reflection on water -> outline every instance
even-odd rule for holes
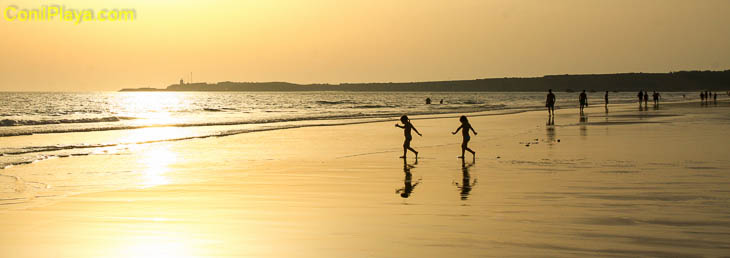
[[[142,117],[151,121],[155,124],[175,124],[183,121],[178,118],[173,117],[170,113],[180,110],[189,110],[193,108],[187,97],[186,99],[187,94],[175,93],[176,94],[135,92],[122,95],[122,97],[115,99],[115,106],[122,107],[126,110],[131,112],[125,115]]]
[[[546,134],[549,148],[550,147],[552,147],[555,142],[556,130],[554,122],[554,116],[550,116],[547,123],[546,130]]]
[[[141,172],[141,187],[146,188],[170,183],[169,178],[165,174],[170,171],[169,166],[177,161],[177,154],[169,149],[169,145],[154,145],[148,147],[148,149],[144,150],[144,158],[139,159],[139,163],[145,167]]]
[[[475,164],[473,163],[466,163],[463,159],[462,162],[462,183],[460,184],[456,182],[454,183],[460,191],[460,196],[461,200],[467,200],[470,193],[473,187],[476,185],[477,181],[475,178],[473,182],[472,183],[469,169]]]
[[[580,135],[583,137],[587,136],[587,128],[588,118],[586,114],[581,112],[579,120]]]
[[[403,170],[404,174],[404,187],[396,190],[396,194],[401,194],[399,195],[403,198],[409,198],[416,186],[420,183],[420,178],[414,185],[412,182],[412,176],[411,169],[415,168],[415,166],[413,166],[417,164],[417,159],[413,165],[407,163],[406,159],[404,159]]]

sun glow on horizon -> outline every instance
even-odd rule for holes
[[[165,87],[194,72],[196,82],[245,81],[282,81],[302,83],[393,82],[536,76],[571,73],[667,72],[681,70],[720,70],[730,68],[730,25],[730,1],[693,1],[671,0],[662,1],[568,0],[544,1],[480,0],[448,1],[335,1],[331,0],[213,1],[106,1],[66,0],[59,3],[71,8],[133,8],[138,15],[132,22],[88,22],[77,25],[60,22],[10,22],[0,19],[0,29],[6,37],[0,43],[3,55],[0,65],[5,72],[0,78],[1,90],[62,91],[117,90],[124,88]],[[11,3],[26,8],[39,7],[38,1],[20,0]]]

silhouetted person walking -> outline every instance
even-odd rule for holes
[[[403,198],[408,198],[412,193],[415,188],[420,182],[420,181],[415,183],[414,185],[412,182],[412,173],[409,171],[413,168],[415,168],[415,166],[407,164],[404,158],[404,163],[403,170],[405,175],[404,182],[404,187],[396,190],[396,194],[401,194],[399,195]]]
[[[584,89],[580,94],[579,97],[580,108],[580,112],[583,113],[583,111],[584,107],[588,106],[587,95]]]
[[[406,158],[407,150],[411,150],[415,155],[416,159],[418,158],[418,152],[409,146],[412,139],[411,130],[415,131],[419,136],[423,136],[422,135],[412,124],[406,115],[403,115],[400,119],[400,120],[403,124],[403,126],[399,125],[400,124],[395,124],[396,127],[404,129],[404,133],[405,139],[403,146],[403,156],[399,157],[404,159]]]
[[[643,97],[645,106],[649,107],[648,106],[648,97],[649,99],[648,91],[647,93],[645,90],[644,95]]]
[[[637,95],[640,106],[643,99],[643,90],[640,90]]]
[[[477,133],[470,124],[466,116],[461,116],[459,120],[460,120],[461,124],[452,134],[456,135],[455,134],[462,130],[463,141],[461,146],[462,148],[462,154],[458,157],[464,159],[465,157],[465,151],[469,151],[473,155],[473,159],[475,159],[475,152],[469,148],[467,146],[470,139],[469,131],[471,130],[474,134],[475,135],[477,135]]]
[[[606,108],[609,103],[609,93],[610,92],[606,91],[604,97],[605,107],[606,105]]]
[[[654,91],[653,94],[653,101],[655,106],[657,106],[659,103],[660,98],[660,94],[658,92]]]
[[[551,89],[549,89],[549,91],[547,95],[546,104],[546,106],[548,110],[550,116],[554,115],[554,108],[556,100],[556,98]]]

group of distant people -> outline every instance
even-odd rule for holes
[[[554,111],[556,100],[555,94],[551,91],[553,90],[549,88],[545,105],[546,105],[549,115],[552,116],[554,115]],[[584,108],[588,106],[588,100],[587,95],[584,89],[579,95],[578,99],[579,103],[580,113],[583,114]],[[643,101],[645,105],[648,105],[649,95],[647,91],[641,90],[637,95],[639,101],[639,105]],[[661,94],[655,91],[652,93],[654,106],[657,106],[661,98]],[[604,105],[607,107],[609,103],[609,93],[607,90],[604,95]]]
[[[556,102],[556,97],[554,93],[553,94],[552,89],[549,89],[548,92],[546,100],[546,107],[550,116],[553,116]],[[584,108],[588,106],[588,100],[587,95],[585,90],[583,90],[579,95],[578,99],[579,103],[580,113],[583,114],[583,112]],[[608,91],[606,91],[604,97],[604,102],[606,106],[608,105],[609,101],[609,95]]]
[[[717,95],[716,91],[714,94],[710,91],[703,91],[701,92],[700,93],[701,103],[704,104],[709,103],[711,97],[712,98],[713,98],[715,103],[716,101],[717,103]],[[727,95],[730,95],[730,91],[729,94]]]
[[[644,104],[647,105],[648,105],[648,101],[649,97],[648,92],[641,89],[637,95],[639,102],[640,106],[643,99]],[[657,106],[661,97],[660,93],[653,91],[652,97],[654,105]]]

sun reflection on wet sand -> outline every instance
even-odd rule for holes
[[[168,145],[153,145],[144,150],[144,157],[139,160],[139,163],[146,167],[141,172],[141,187],[146,188],[161,185],[169,184],[170,180],[165,174],[170,171],[169,166],[177,161],[177,154],[173,151],[170,150]]]
[[[161,124],[177,124],[183,122],[182,118],[173,116],[174,111],[191,109],[190,103],[185,101],[186,99],[183,93],[130,93],[120,100],[117,105],[124,108],[130,114],[123,114],[121,115],[136,117],[141,119],[132,121],[134,125],[135,121],[138,125]]]

